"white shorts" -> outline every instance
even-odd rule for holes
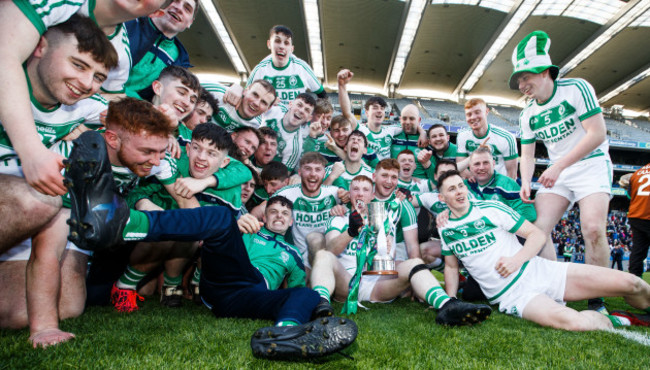
[[[24,173],[23,175],[22,167],[15,165],[17,166],[0,166],[0,174],[11,175],[24,178]]]
[[[550,193],[559,195],[567,199],[571,203],[577,202],[587,196],[596,193],[606,193],[611,195],[611,191],[613,172],[610,158],[607,156],[600,156],[578,162],[563,170],[552,188],[546,188],[542,186],[537,193],[539,194]]]
[[[375,301],[371,299],[372,293],[374,289],[377,282],[383,279],[389,279],[394,278],[378,275],[363,275],[361,279],[359,287],[358,302],[384,303],[388,303],[394,300],[382,301]]]
[[[20,243],[10,249],[6,252],[0,255],[0,261],[28,261],[31,253],[31,239],[26,239]],[[72,242],[68,241],[66,245],[66,249],[84,254],[88,256],[92,256],[93,252],[91,251],[81,249],[76,246]]]
[[[534,257],[529,263],[524,273],[517,282],[513,285],[499,298],[491,303],[499,303],[499,310],[507,314],[515,315],[522,317],[526,305],[534,298],[539,295],[544,294],[559,303],[565,304],[564,300],[568,263],[558,262],[547,260],[540,257]]]
[[[401,242],[396,244],[395,258],[394,256],[395,261],[404,261],[409,259],[408,254],[406,248],[405,242]]]

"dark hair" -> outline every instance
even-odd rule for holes
[[[149,102],[128,97],[117,100],[114,100],[109,103],[106,119],[106,125],[107,129],[120,128],[132,134],[140,134],[143,132],[153,136],[162,136],[167,137],[175,131],[176,127],[169,117],[157,109]]]
[[[437,161],[434,173],[437,173],[440,166],[445,165],[452,165],[454,168],[454,170],[457,170],[457,163],[454,161],[446,159],[441,159]]]
[[[433,124],[427,131],[427,137],[431,136],[430,135],[430,132],[434,129],[439,128],[443,128],[445,132],[445,133],[449,133],[448,132],[445,126],[445,125],[437,123],[438,124]]]
[[[204,102],[206,103],[211,107],[213,111],[213,115],[217,113],[219,108],[218,102],[210,92],[202,86],[200,86],[199,99],[198,97],[197,106],[199,102]]]
[[[162,70],[158,78],[158,81],[161,81],[166,78],[175,78],[179,79],[182,84],[191,90],[197,92],[197,95],[200,91],[201,86],[197,77],[191,72],[186,68],[179,66],[174,65],[170,65]]]
[[[351,136],[358,136],[362,138],[366,148],[368,147],[368,140],[366,136],[360,130],[356,129],[353,131],[352,131],[348,137],[348,142]]]
[[[383,108],[385,108],[387,107],[387,103],[386,102],[383,98],[374,96],[372,97],[370,97],[366,102],[364,106],[366,110],[367,111],[371,105],[378,104]]]
[[[293,39],[293,32],[287,26],[281,25],[274,25],[270,30],[269,34],[269,38],[270,38],[275,34],[283,34],[287,37]]]
[[[228,151],[233,147],[233,143],[231,138],[227,131],[218,125],[211,123],[202,123],[195,127],[192,133],[192,141],[207,140],[219,150],[223,150]]]
[[[281,162],[277,161],[272,161],[263,167],[260,175],[262,182],[270,181],[275,180],[283,180],[288,179],[290,175],[287,166]]]
[[[307,93],[300,93],[296,98],[296,100],[299,99],[303,100],[305,103],[313,107],[315,107],[316,103],[316,100],[311,94]]]
[[[290,210],[293,210],[293,202],[287,198],[283,196],[275,195],[277,196],[273,196],[267,201],[266,208],[267,209],[272,205],[276,203],[278,203],[282,206],[286,207]]]
[[[78,42],[77,49],[79,52],[90,53],[95,61],[101,63],[108,69],[112,69],[118,67],[118,56],[115,49],[104,33],[94,21],[87,17],[75,14],[66,21],[50,28],[45,32],[44,36],[52,46],[64,41],[59,36],[73,34]]]
[[[441,189],[443,184],[445,180],[453,176],[458,175],[456,176],[461,176],[459,172],[456,170],[449,170],[451,171],[446,171],[441,174],[438,180],[438,189]]]
[[[274,99],[273,100],[270,104],[271,105],[274,103],[277,98],[277,93],[275,87],[268,81],[264,79],[258,79],[254,81],[246,88],[250,89],[253,85],[258,84],[262,86],[266,91],[273,94],[274,95]]]
[[[313,152],[308,152],[304,153],[299,162],[299,167],[302,167],[304,165],[314,163],[323,165],[324,167],[326,166],[328,162],[327,161],[320,153],[311,151]]]
[[[263,141],[261,141],[261,144],[264,140],[265,142],[265,136],[268,136],[277,140],[278,136],[278,133],[271,128],[267,126],[264,126],[259,128],[259,131],[263,138]]]
[[[233,131],[233,133],[238,134],[247,132],[251,132],[255,134],[255,135],[258,139],[259,143],[262,143],[264,139],[262,135],[259,130],[253,127],[247,126],[240,126]]]

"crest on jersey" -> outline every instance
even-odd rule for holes
[[[294,86],[296,86],[298,82],[296,76],[291,76],[289,80],[289,85],[293,87]]]
[[[478,229],[482,229],[485,228],[486,225],[484,221],[482,220],[477,220],[474,224],[474,228]]]
[[[285,264],[288,262],[290,257],[289,254],[283,251],[282,253],[281,251],[280,257]]]

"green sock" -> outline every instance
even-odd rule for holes
[[[122,276],[119,279],[116,284],[118,288],[123,289],[135,290],[139,282],[145,277],[147,273],[139,271],[130,265],[128,265],[126,270]]]
[[[164,285],[167,286],[177,286],[181,284],[182,282],[182,276],[180,275],[176,277],[169,277],[165,271],[163,274],[164,281]]]
[[[320,297],[325,298],[329,303],[330,301],[330,293],[328,289],[325,287],[320,285],[313,288],[320,296]]]
[[[446,302],[450,300],[450,298],[440,286],[436,286],[428,290],[425,296],[427,302],[436,309],[438,309],[443,306]]]
[[[631,323],[628,319],[623,317],[610,315],[606,315],[612,323],[614,327],[629,326],[631,325]]]
[[[198,285],[200,281],[201,271],[198,267],[197,267],[194,272],[192,279],[192,283]]]
[[[275,325],[279,327],[288,326],[297,326],[300,324],[296,322],[291,320],[285,320],[283,321],[277,321],[279,322]]]
[[[131,209],[129,218],[125,227],[123,231],[123,239],[126,241],[135,241],[144,239],[147,235],[150,227],[148,217],[142,212]]]

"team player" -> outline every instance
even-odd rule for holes
[[[398,158],[398,154],[405,150],[409,150],[413,152],[416,157],[423,149],[418,146],[418,142],[420,138],[418,127],[420,127],[421,119],[419,109],[414,104],[409,104],[402,109],[400,113],[400,121],[402,129],[402,132],[394,136],[391,147],[391,158]],[[412,176],[419,179],[427,179],[427,174],[419,161],[414,163],[416,166]]]
[[[265,166],[272,162],[277,154],[278,144],[278,134],[272,129],[268,127],[260,127],[259,131],[262,136],[262,140],[258,148],[255,152],[251,161],[252,164],[259,174]]]
[[[273,105],[276,100],[276,91],[272,84],[265,80],[256,80],[244,89],[237,97],[237,103],[233,104],[225,100],[226,88],[218,84],[203,84],[203,87],[212,93],[219,105],[219,110],[214,112],[213,118],[216,123],[230,132],[234,131],[237,127],[247,126],[255,128],[259,128],[262,124],[262,120],[261,115],[267,112]]]
[[[324,184],[329,185],[334,185],[347,191],[353,178],[359,175],[364,175],[372,178],[374,170],[363,161],[363,155],[367,153],[367,149],[368,141],[364,134],[359,130],[355,130],[349,135],[347,143],[345,147],[345,160],[342,162],[336,162],[326,168],[326,176]]]
[[[214,112],[218,110],[218,103],[208,91],[202,87],[200,87],[197,101],[194,110],[187,116],[183,120],[179,125],[178,130],[178,139],[179,143],[183,148],[191,141],[192,131],[198,124],[206,123],[210,121]]]
[[[514,67],[509,84],[511,89],[518,89],[530,100],[520,116],[522,156],[521,162],[522,200],[527,201],[531,195],[531,184],[535,163],[534,153],[536,140],[542,140],[547,149],[551,164],[539,177],[538,182],[543,186],[537,192],[535,203],[538,216],[536,225],[549,235],[571,203],[577,202],[580,209],[581,229],[584,238],[586,263],[606,267],[609,259],[609,250],[605,231],[612,181],[612,168],[609,156],[605,122],[593,88],[583,79],[557,79],[559,68],[553,65],[549,56],[550,40],[544,31],[534,31],[525,37],[513,51],[512,60]],[[541,255],[555,261],[556,253],[549,237]],[[602,300],[592,300],[589,307],[599,310],[605,310]]]
[[[630,175],[626,175],[621,178],[620,183],[623,187],[627,188],[630,199],[630,205],[627,217],[632,231],[632,249],[629,261],[629,272],[640,277],[643,275],[643,261],[647,258],[650,245],[650,163]]]
[[[465,107],[465,116],[469,127],[459,132],[456,140],[457,150],[457,158],[458,166],[461,171],[467,168],[468,163],[467,158],[473,151],[481,145],[487,145],[491,147],[495,162],[496,167],[496,171],[512,178],[517,179],[517,160],[518,156],[516,139],[514,135],[506,130],[499,127],[488,124],[487,119],[489,111],[485,102],[479,98],[474,98],[466,102]]]
[[[347,86],[354,75],[350,70],[344,69],[337,73],[339,101],[342,113],[351,123],[351,130],[358,129],[364,133],[368,139],[370,152],[376,153],[378,161],[390,157],[391,153],[391,147],[394,137],[403,132],[402,126],[395,126],[387,127],[382,125],[385,118],[385,110],[388,105],[384,99],[380,97],[372,97],[367,100],[364,105],[368,120],[366,126],[359,124],[354,116],[347,90]],[[427,142],[426,133],[418,124],[416,127],[422,143]]]
[[[414,152],[408,149],[405,149],[397,154],[396,159],[400,166],[398,182],[398,188],[405,189],[412,195],[435,191],[435,187],[430,180],[414,177],[414,173],[417,167],[416,164],[416,157]]]
[[[458,261],[462,262],[464,266],[480,285],[483,292],[492,304],[498,304],[501,311],[535,322],[543,326],[576,331],[598,330],[627,325],[650,326],[650,316],[621,311],[607,316],[591,310],[579,312],[565,306],[564,301],[574,301],[601,296],[622,296],[630,306],[650,312],[650,285],[632,274],[597,266],[550,261],[536,256],[543,246],[548,235],[507,206],[495,201],[468,201],[468,190],[463,179],[457,171],[448,171],[439,178],[440,197],[447,203],[451,213],[448,223],[440,231],[445,259],[445,288],[448,295],[455,296],[458,288]],[[522,247],[516,236],[524,237],[526,241]]]
[[[348,307],[348,312],[355,313],[357,302],[389,302],[400,296],[410,285],[417,296],[439,310],[436,322],[443,325],[470,325],[485,320],[492,311],[488,306],[468,304],[447,296],[436,280],[419,258],[408,259],[397,266],[398,278],[364,275],[360,274],[366,268],[357,264],[357,251],[361,242],[359,238],[361,228],[367,215],[360,209],[355,209],[344,216],[333,217],[329,222],[326,235],[327,249],[318,251],[314,263],[311,281],[312,287],[322,298],[316,312],[329,310],[329,303],[332,298],[340,301],[345,300],[354,307]],[[353,206],[359,202],[367,204],[373,200],[373,183],[370,178],[360,175],[353,179],[350,186],[350,195]],[[393,199],[391,203],[400,202]]]
[[[278,98],[282,103],[287,104],[297,98],[300,94],[310,91],[315,94],[320,98],[327,98],[323,87],[311,68],[306,62],[293,55],[294,48],[293,41],[293,33],[287,26],[277,25],[271,28],[267,43],[267,47],[272,53],[265,58],[254,68],[249,77],[247,85],[251,85],[255,80],[262,79],[269,81],[273,86],[277,92]]]
[[[281,161],[293,172],[297,165],[303,152],[303,144],[309,132],[309,126],[305,125],[312,118],[312,114],[316,101],[309,93],[302,93],[289,103],[288,107],[281,105],[273,107],[265,116],[265,120],[264,125],[271,128],[278,133],[278,151],[274,160]]]
[[[426,149],[419,152],[417,156],[417,160],[422,166],[430,180],[434,180],[435,175],[431,175],[431,172],[435,172],[438,161],[445,160],[456,160],[457,152],[457,148],[455,144],[450,142],[450,137],[444,125],[440,124],[433,124],[427,131],[427,135],[429,139],[429,144]]]

